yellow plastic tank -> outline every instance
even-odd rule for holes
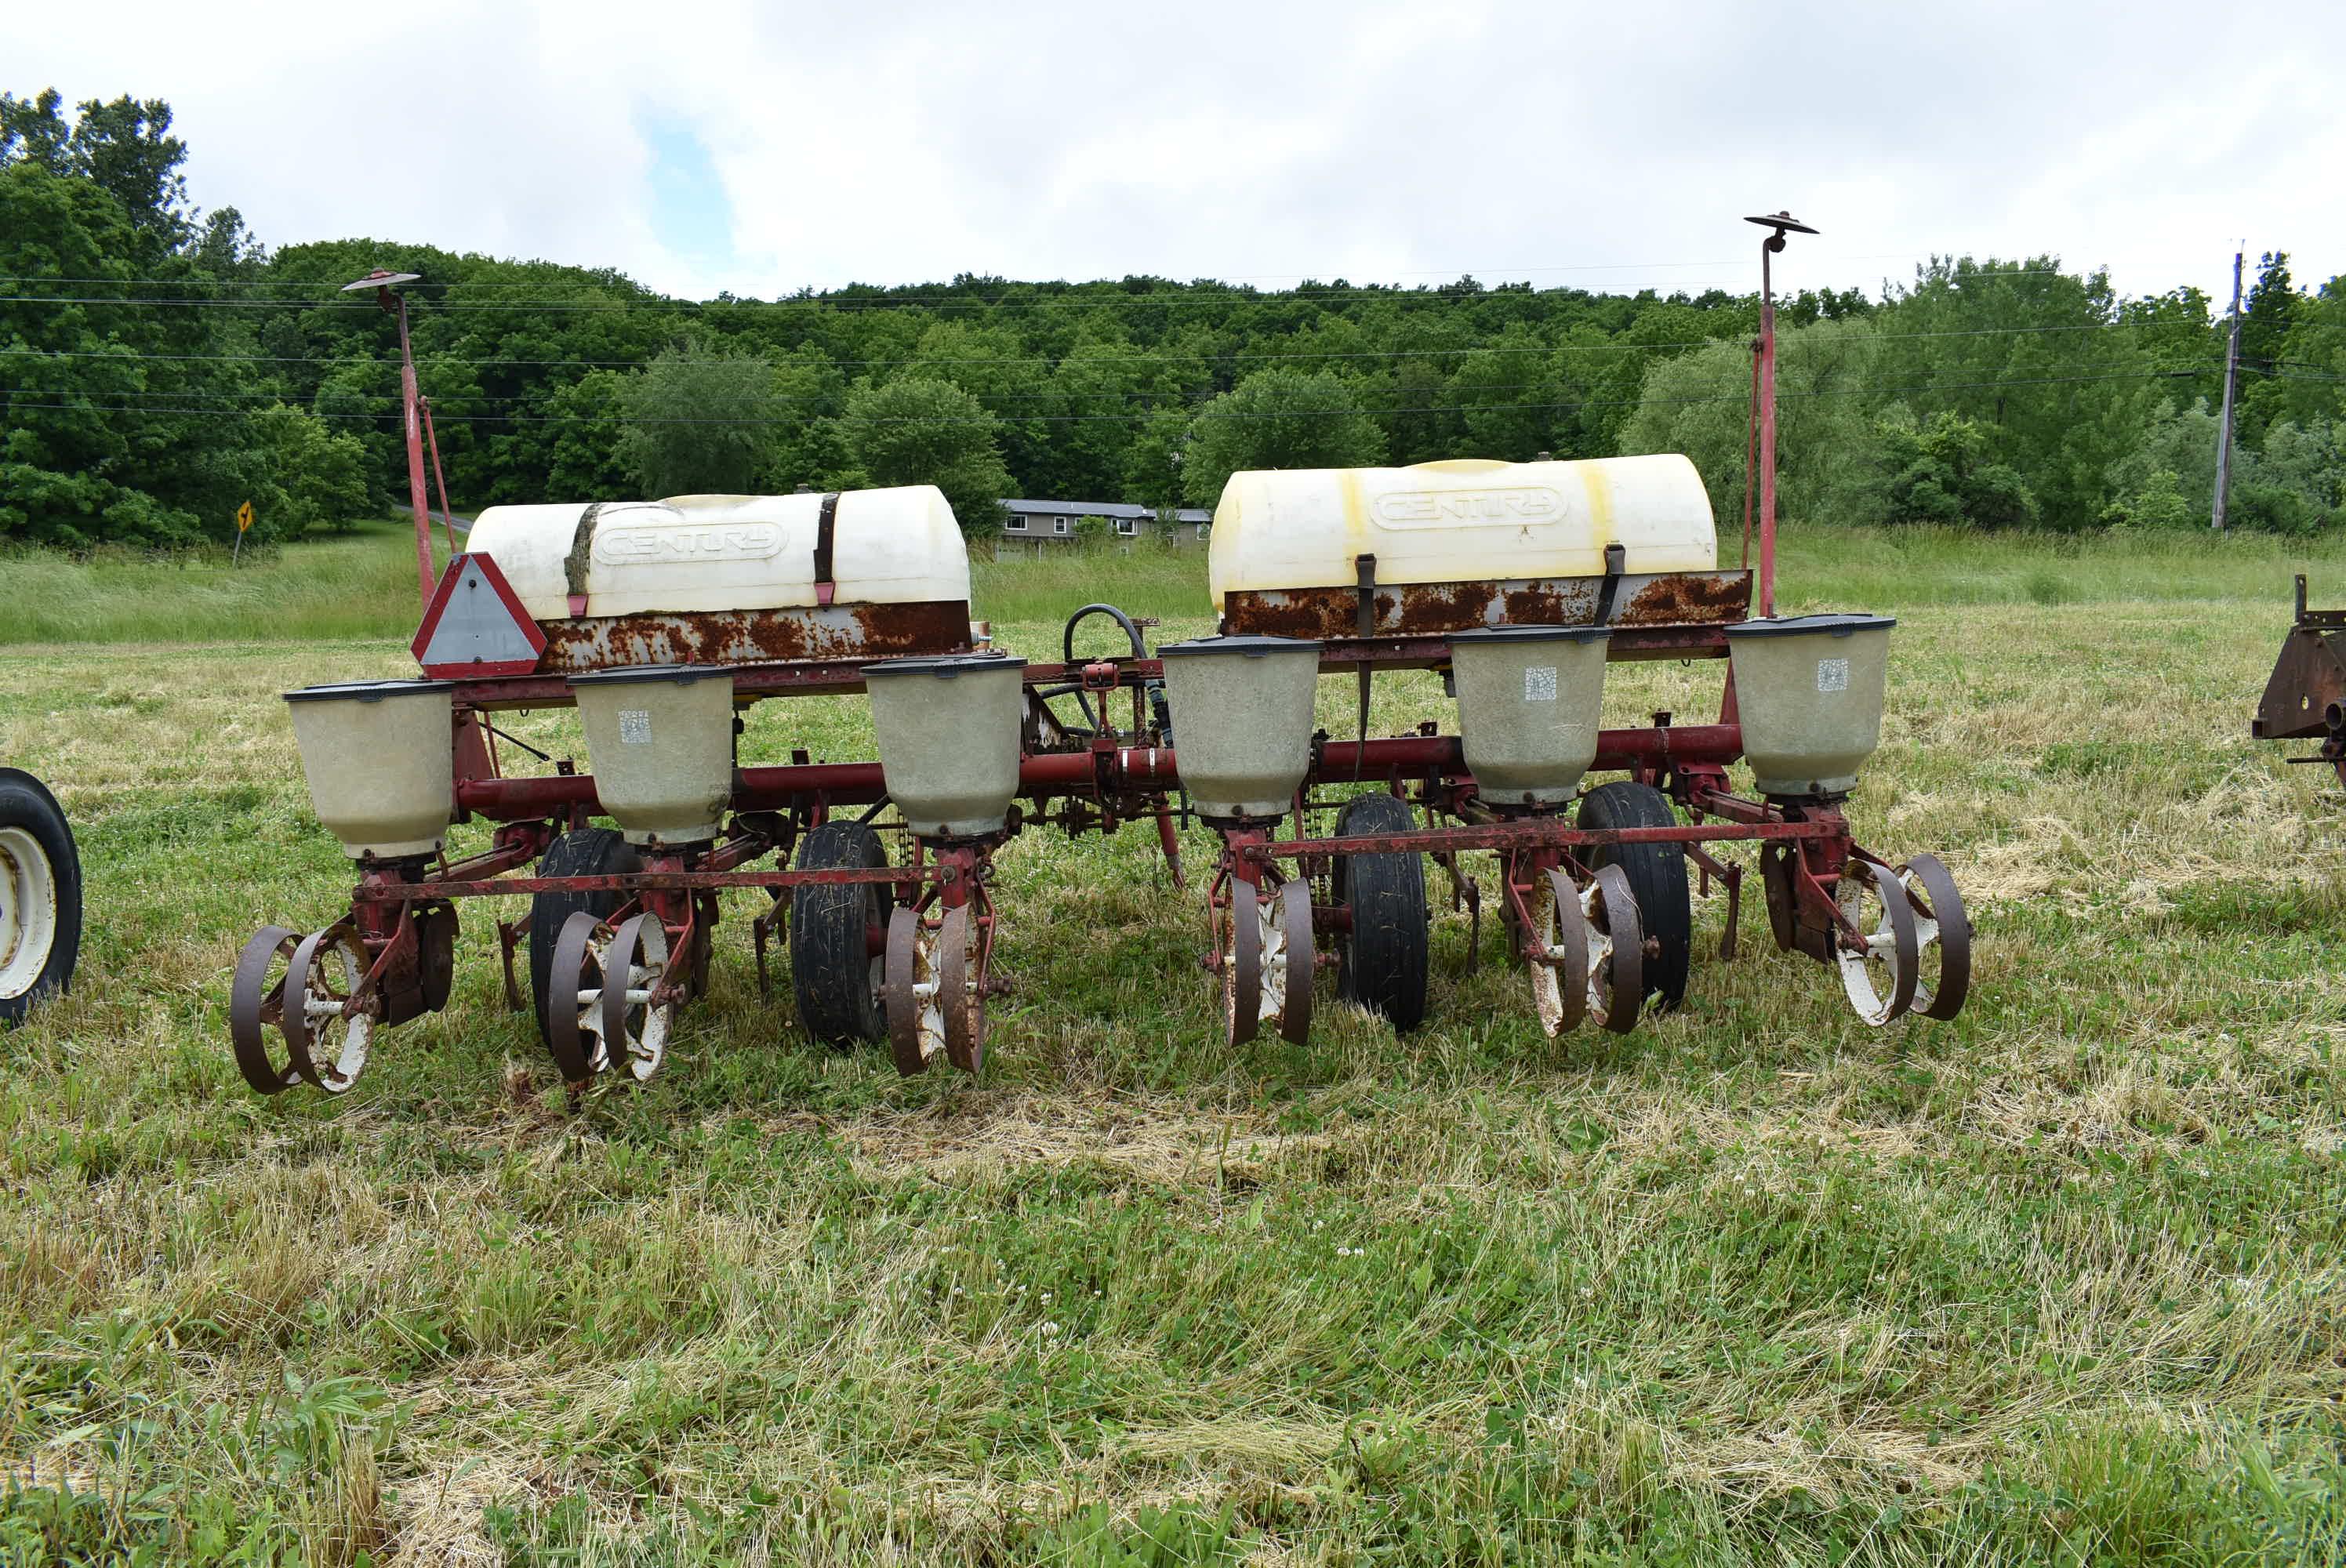
[[[1713,512],[1698,473],[1683,454],[1521,463],[1456,459],[1404,467],[1239,472],[1230,476],[1216,510],[1210,540],[1209,585],[1218,609],[1231,594],[1356,588],[1361,555],[1374,555],[1374,582],[1383,585],[1493,582],[1604,576],[1608,545],[1622,545],[1624,575],[1710,573],[1718,566]]]

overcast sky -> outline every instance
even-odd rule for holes
[[[1462,274],[1614,290],[1752,286],[1757,233],[1736,219],[1784,207],[1824,231],[1783,259],[1786,283],[1880,286],[1930,253],[2056,254],[2069,266],[2107,265],[2123,292],[2228,289],[2230,249],[2287,249],[2300,284],[2346,270],[2346,8],[2337,4],[1852,6],[1565,3],[1076,5],[627,3],[189,5],[15,5],[0,22],[0,88],[165,97],[176,107],[197,202],[237,205],[269,244],[363,235],[620,269],[658,289],[691,296],[943,280],[961,271],[1066,280],[1139,273],[1257,280],[1443,281]]]

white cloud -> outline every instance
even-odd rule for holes
[[[1074,279],[1126,273],[1431,281],[1462,271],[1592,287],[1750,285],[1755,238],[1736,218],[1785,205],[1826,230],[1785,260],[1788,282],[1875,285],[1930,252],[2058,253],[2073,264],[2107,263],[2126,291],[2227,284],[2229,242],[2291,249],[2301,281],[2346,270],[2346,209],[2335,199],[2346,122],[2331,86],[2346,67],[2346,36],[2330,5],[2199,6],[1904,8],[1685,5],[1191,5],[1177,8],[1044,5],[467,5],[429,0],[381,13],[266,3],[194,15],[182,5],[46,6],[9,20],[6,87],[165,97],[178,111],[198,200],[236,204],[270,243],[365,234],[618,268],[687,294],[940,280],[963,271]],[[645,126],[690,127],[724,180],[735,223],[730,262],[666,243],[654,219]]]

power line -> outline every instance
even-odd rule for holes
[[[1212,294],[1187,290],[1179,284],[1104,299],[1012,296],[970,299],[954,296],[849,296],[838,293],[770,300],[677,300],[659,296],[643,300],[507,304],[458,302],[447,297],[458,290],[505,283],[425,285],[445,292],[429,299],[433,312],[590,313],[618,311],[666,314],[809,310],[852,313],[883,309],[921,309],[936,311],[1107,310],[1203,305],[1292,306],[1337,300],[1384,300],[1413,304],[1484,304],[1537,299],[1545,291],[1506,283],[1460,290],[1452,286],[1315,287]],[[178,307],[305,312],[377,310],[371,301],[13,295],[0,295],[0,303],[128,307]],[[1671,295],[1686,294],[1688,284],[1740,297],[1744,280],[1681,279]],[[1971,276],[1979,280],[2066,275],[2066,269],[1984,270]],[[1658,290],[1648,288],[1633,294],[1594,297],[1634,300]],[[536,287],[611,287],[556,281]],[[1043,287],[1115,288],[1110,282]],[[201,288],[202,280],[157,280]]]
[[[1345,286],[1379,293],[1446,290],[1451,284],[1475,280],[1479,289],[1515,291],[1515,280],[1535,273],[1605,272],[1743,268],[1745,257],[1718,260],[1402,270],[1392,277],[1449,279],[1450,283],[1404,285],[1374,283]],[[1178,290],[1276,280],[1294,280],[1286,290],[1249,290],[1249,297],[1270,298],[1309,288],[1324,290],[1347,281],[1339,273],[1323,285],[1315,281],[1326,274],[1312,270],[1279,272],[1231,273],[1184,281],[1159,274],[1137,273],[1082,280],[1035,280],[1014,286],[1064,290],[1122,287],[1134,281]],[[169,278],[0,274],[0,284],[141,285],[206,288],[332,290],[341,286],[322,280],[184,277]],[[544,279],[423,280],[423,288],[447,290],[545,290],[571,287],[638,290],[654,299],[667,299],[621,273],[595,277],[596,269],[574,269],[572,276]],[[890,298],[896,302],[962,301],[961,293],[895,294],[903,285],[851,283],[823,292],[822,300],[861,288]],[[1884,260],[1938,260],[1956,253],[1930,251],[1833,257],[1807,252],[1821,267]],[[1984,275],[2019,276],[2051,275],[2067,269],[2000,269]],[[795,302],[798,296],[778,296],[777,302]],[[1482,276],[1497,280],[1482,284]]]
[[[1474,344],[1454,348],[1362,351],[1237,351],[1207,354],[1131,353],[1095,359],[1074,354],[977,357],[822,360],[827,367],[861,369],[1035,365],[1110,368],[1130,362],[1215,364],[1229,361],[1339,361],[1502,355],[1558,355],[1674,349],[1692,351],[1733,338],[1708,338],[1698,341],[1651,341],[1542,345]],[[396,361],[372,356],[188,354],[0,348],[0,359],[14,353],[52,359],[168,362],[312,364],[397,372]],[[2023,327],[1967,329],[1871,334],[1876,342],[2123,331],[2189,331],[2179,323],[2137,320]],[[650,364],[652,356],[620,359],[554,359],[432,355],[418,355],[419,372],[437,367],[638,368]],[[792,362],[787,359],[770,361],[781,369]]]
[[[1372,417],[1491,412],[1561,412],[1653,403],[1668,406],[1743,402],[1746,393],[1708,397],[1596,400],[1566,402],[1433,405],[1393,409],[1361,408],[1218,412],[1204,408],[1194,416],[1198,419],[1261,419],[1366,416]],[[2135,382],[2189,378],[2204,370],[2168,370],[2155,372],[2003,379],[1963,382],[1930,382],[1892,387],[1871,386],[1778,393],[1785,401],[2107,382]],[[12,402],[5,407],[103,414],[164,415],[238,419],[260,411],[212,408],[132,407],[95,408],[76,403]],[[599,423],[608,415],[448,415],[442,422],[454,423]],[[975,416],[899,417],[831,416],[848,423],[868,425],[990,423],[1000,422],[991,413]],[[1170,409],[1134,414],[1076,414],[1027,416],[1026,423],[1144,423]],[[803,422],[775,418],[740,419],[660,418],[629,423],[665,425],[757,426]],[[338,412],[315,413],[321,419],[385,423],[403,418],[399,412]]]
[[[59,395],[110,400],[134,408],[155,400],[173,399],[218,404],[241,402],[259,409],[288,402],[283,392],[268,388],[227,392],[164,388],[100,389],[84,392],[57,386],[0,386],[0,396]],[[1201,405],[1222,393],[1210,390],[1189,392],[1140,389],[987,393],[982,402],[1020,404],[1108,401],[1162,404],[1155,412]],[[444,412],[451,405],[503,405],[512,407],[540,407],[556,401],[574,388],[576,383],[547,391],[503,393],[462,392],[434,394],[429,399],[436,414],[457,418]],[[742,400],[760,403],[828,404],[840,401],[840,393],[760,392]],[[1454,390],[1472,393],[1525,392],[1553,387],[1550,380],[1482,383]],[[1454,405],[1463,411],[1527,406],[1504,402],[1475,401]],[[362,412],[322,417],[396,418],[396,411]],[[1005,421],[1031,421],[1043,416],[1025,414],[999,414]],[[1741,382],[1716,382],[1722,392],[1739,389]],[[2154,373],[2188,375],[2200,372],[2170,370]],[[619,417],[616,414],[569,416],[583,419]],[[1356,390],[1374,392],[1363,383],[1353,383]]]

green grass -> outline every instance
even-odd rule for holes
[[[1313,1042],[1223,1044],[1196,955],[1198,894],[1171,889],[1146,831],[1075,840],[1030,831],[1001,856],[1002,963],[1015,973],[981,1076],[899,1080],[880,1053],[815,1050],[750,976],[747,893],[730,897],[713,982],[655,1084],[566,1103],[532,1029],[499,1006],[490,909],[472,905],[451,1009],[391,1033],[352,1096],[255,1100],[229,1064],[223,1003],[236,946],[263,921],[314,926],[347,898],[347,868],[311,820],[277,691],[313,679],[399,672],[406,627],[306,643],[137,636],[0,653],[0,755],[48,776],[78,823],[91,883],[91,938],[76,993],[0,1044],[0,1561],[610,1563],[2332,1564],[2346,1552],[2346,818],[2331,783],[2244,734],[2303,564],[2261,540],[2083,545],[1813,534],[1788,543],[1787,605],[1863,605],[1900,615],[1886,742],[1853,809],[1862,842],[1947,858],[1982,928],[1973,1005],[1955,1023],[1862,1028],[1826,972],[1770,948],[1755,909],[1726,963],[1710,901],[1687,1009],[1622,1036],[1542,1038],[1494,931],[1470,972],[1467,922],[1442,902],[1431,1022],[1408,1039],[1322,995]],[[1056,649],[1058,613],[1096,596],[1201,630],[1200,558],[1126,564],[981,567],[980,606],[1021,653]],[[862,701],[823,697],[755,709],[746,757],[869,755]],[[1703,706],[1717,667],[1616,666],[1609,717]],[[1381,679],[1376,728],[1445,717],[1436,682]],[[515,719],[540,743],[576,745],[567,714]],[[1349,728],[1350,689],[1327,682],[1322,721]]]
[[[291,642],[413,636],[418,612],[411,530],[398,519],[371,521],[353,534],[259,552],[239,570],[224,551],[153,558],[110,552],[82,559],[26,550],[0,557],[15,604],[0,624],[0,646],[66,643]],[[1803,530],[1787,525],[1780,555],[1787,606],[2064,605],[2098,600],[2286,599],[2290,573],[2310,571],[2319,603],[2326,583],[2346,600],[2346,537],[2296,542],[2260,535],[2021,535],[1991,540],[1947,530]],[[1163,617],[1209,616],[1203,551],[1052,547],[1038,557],[1015,552],[973,561],[974,614],[1005,625],[1059,622],[1084,604],[1103,600]],[[1739,543],[1722,534],[1722,564],[1733,562]]]

